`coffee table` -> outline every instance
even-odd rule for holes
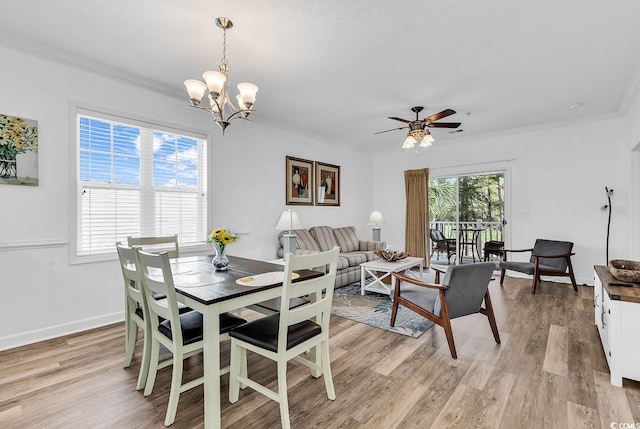
[[[400,260],[391,262],[380,259],[360,264],[361,270],[361,295],[365,295],[365,291],[375,292],[390,295],[393,287],[393,279],[391,285],[385,284],[382,280],[390,276],[392,272],[400,272],[413,267],[419,266],[420,273],[421,277],[423,273],[423,258],[413,257],[407,257]],[[374,278],[367,284],[368,274]]]

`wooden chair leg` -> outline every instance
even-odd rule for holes
[[[570,258],[567,258],[568,260],[569,275],[573,286],[574,291],[576,291],[577,293],[578,290],[574,274]]]
[[[283,429],[290,429],[290,423],[288,403],[287,388],[287,376],[286,372],[287,368],[287,361],[281,358],[280,359],[277,364],[278,384],[278,394],[279,398],[278,400],[280,405],[281,423]]]
[[[242,350],[235,340],[231,339],[230,363],[229,384],[229,402],[234,403],[238,401],[239,397],[240,384],[237,376],[242,374]],[[246,365],[246,360],[243,364]]]
[[[150,363],[151,349],[151,340],[148,334],[149,330],[144,331],[143,345],[143,349],[141,366],[137,383],[136,388],[138,390],[142,390],[145,386],[148,376]]]
[[[398,300],[396,299],[394,299],[392,305],[392,311],[391,316],[390,325],[392,328],[395,324],[396,317],[399,303],[398,305]]]
[[[157,373],[158,368],[158,364],[160,349],[158,340],[152,339],[151,354],[148,373],[144,391],[144,396],[148,396],[152,393]]]
[[[539,267],[537,263],[537,261],[534,270],[533,280],[532,287],[532,294],[535,294],[535,289],[536,291],[537,284],[540,280],[540,276]]]
[[[175,350],[173,358],[173,364],[171,385],[166,415],[164,425],[169,426],[174,423],[181,389],[182,383],[183,361],[183,355],[181,351]]]
[[[501,269],[500,281],[500,285],[503,285],[503,282],[505,277],[506,269],[502,268],[504,269]]]
[[[323,375],[328,398],[330,400],[335,400],[336,396],[332,378],[332,374],[330,365],[329,348],[329,343],[326,339],[321,345],[321,362]]]
[[[501,342],[494,313],[490,296],[488,289],[485,295],[485,313],[488,318],[493,334],[495,340],[497,344],[500,344]]]
[[[450,350],[451,355],[453,359],[457,359],[456,347],[455,346],[452,330],[450,320],[447,318],[442,325],[444,329],[447,340]]]
[[[128,368],[131,364],[135,349],[135,346],[137,339],[138,326],[131,318],[127,311],[125,315],[125,356],[124,367]]]

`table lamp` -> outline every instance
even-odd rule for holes
[[[384,219],[382,213],[376,210],[371,212],[369,217],[368,224],[373,226],[372,230],[373,234],[373,241],[381,241],[380,229],[380,225],[384,225]]]
[[[283,235],[284,242],[283,240],[284,255],[291,253],[295,254],[296,244],[296,235],[291,231],[294,229],[301,229],[303,226],[297,213],[289,209],[282,212],[275,229],[280,230],[289,230],[288,234]]]

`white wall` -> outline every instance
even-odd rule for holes
[[[284,193],[285,155],[340,165],[342,176],[342,207],[296,207],[304,225],[355,225],[364,237],[371,234],[365,222],[372,207],[372,155],[256,123],[234,122],[223,138],[207,114],[184,108],[187,102],[144,90],[118,81],[15,51],[0,48],[0,94],[0,113],[39,120],[39,187],[0,185],[0,291],[0,350],[124,319],[121,271],[115,259],[100,263],[70,265],[68,256],[70,184],[75,172],[69,172],[71,104],[95,108],[211,134],[209,192],[213,208],[209,218],[210,226],[224,225],[236,231],[251,233],[228,248],[230,254],[262,259],[275,259],[277,245],[275,224],[285,206]]]
[[[630,245],[629,229],[632,221],[629,202],[630,180],[629,150],[623,139],[623,124],[621,119],[608,119],[554,127],[548,127],[479,139],[452,142],[443,137],[432,146],[417,153],[413,151],[396,151],[374,155],[374,170],[385,171],[384,179],[378,176],[374,180],[374,205],[385,214],[384,233],[388,241],[400,250],[404,245],[404,170],[429,167],[431,177],[452,174],[474,173],[494,169],[507,169],[509,178],[506,200],[509,204],[507,216],[511,215],[507,231],[507,246],[512,249],[531,248],[536,238],[544,238],[573,241],[575,254],[573,261],[578,283],[593,284],[593,264],[605,264],[605,251],[607,212],[601,208],[606,202],[604,187],[614,188],[616,192],[615,209],[612,218],[610,258],[628,258]],[[527,212],[529,217],[519,217],[520,212]],[[402,139],[398,137],[398,147]]]

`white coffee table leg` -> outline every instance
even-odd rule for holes
[[[366,274],[365,267],[363,266],[361,266],[361,295],[364,296],[365,294],[365,286]]]

